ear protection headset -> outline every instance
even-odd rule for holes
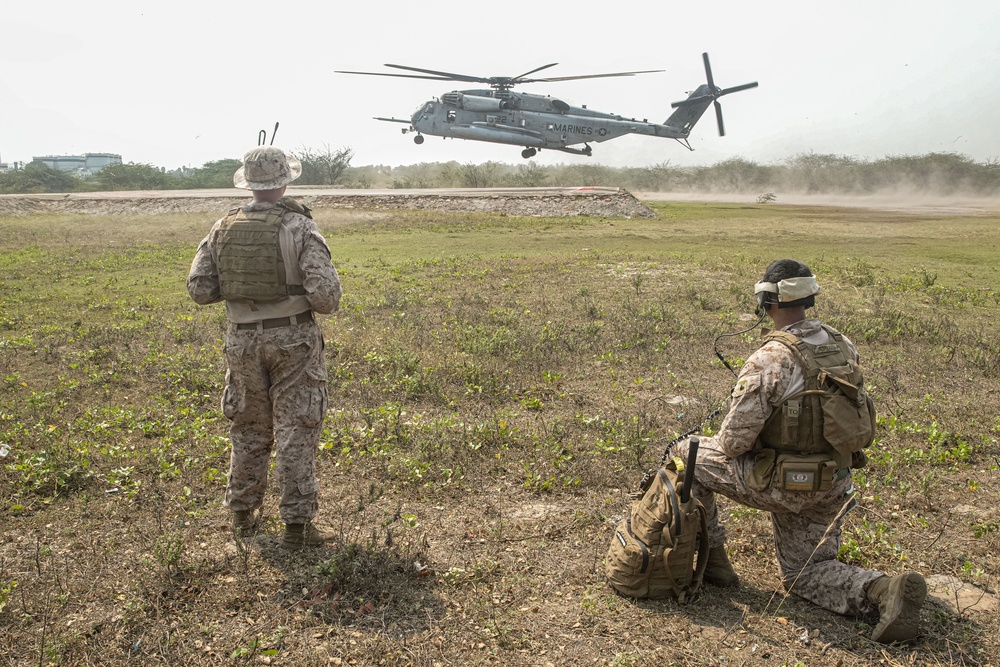
[[[759,319],[751,326],[738,332],[721,334],[717,336],[713,344],[715,355],[736,378],[738,374],[718,349],[719,341],[723,338],[741,335],[750,331],[760,325],[765,316],[765,304],[776,303],[780,309],[801,306],[808,307],[814,305],[813,297],[822,292],[814,276],[783,279],[776,283],[772,282],[760,281],[755,284],[754,291],[757,303],[755,312]]]
[[[787,308],[803,305],[808,307],[813,305],[812,297],[820,293],[821,289],[814,276],[786,278],[776,283],[760,281],[755,284],[754,291],[757,300],[756,315],[763,315],[765,311],[765,305],[771,303],[777,303],[779,308]],[[811,299],[806,303],[799,303],[805,299]]]

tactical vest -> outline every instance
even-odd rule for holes
[[[787,399],[772,414],[759,435],[757,449],[775,449],[778,453],[823,454],[831,456],[839,468],[851,468],[852,455],[869,446],[874,439],[876,414],[874,404],[864,388],[862,372],[854,360],[854,355],[844,336],[832,328],[822,325],[832,340],[822,345],[812,345],[787,332],[775,331],[766,335],[763,342],[778,341],[792,350],[803,370],[806,388]]]
[[[250,304],[252,309],[255,303],[274,303],[293,295],[302,295],[306,293],[302,285],[287,285],[286,269],[279,240],[281,219],[285,213],[291,211],[311,217],[309,209],[288,198],[284,198],[267,210],[246,212],[240,207],[232,208],[221,223],[215,242],[215,247],[221,294],[224,300]]]

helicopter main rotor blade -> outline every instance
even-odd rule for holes
[[[449,79],[459,81],[488,83],[489,79],[481,77],[445,72],[421,68],[386,63],[384,66],[411,71],[420,72],[426,74],[430,74]]]
[[[558,64],[559,63],[552,63],[534,69],[519,75],[513,78],[513,80],[519,80],[531,74],[533,74],[539,71],[550,68]]]
[[[443,77],[431,76],[407,75],[403,74],[387,73],[361,72],[355,71],[335,71],[335,73],[342,73],[362,75],[377,76],[404,78],[409,78],[442,81],[452,81],[453,79]]]
[[[654,73],[658,73],[666,70],[646,70],[644,71],[623,72],[602,74],[543,78],[518,81],[521,83],[554,82],[584,79],[632,76],[637,74]]]
[[[719,136],[725,136],[725,132],[724,127],[722,111],[720,103],[716,100],[714,103],[716,113],[719,132]]]

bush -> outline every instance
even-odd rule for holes
[[[83,181],[70,173],[50,168],[41,162],[33,161],[21,169],[0,174],[0,193],[35,193],[72,192],[82,189]]]
[[[350,164],[353,154],[353,149],[345,146],[335,151],[325,144],[322,150],[316,150],[305,148],[298,151],[292,151],[291,155],[300,160],[302,167],[302,174],[297,183],[303,185],[332,185],[336,184]]]
[[[115,191],[122,190],[155,190],[182,187],[182,183],[174,177],[165,173],[162,169],[143,163],[130,163],[124,164],[112,164],[107,166],[95,175],[94,181],[102,189]]]

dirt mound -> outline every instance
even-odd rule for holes
[[[313,209],[332,208],[359,209],[411,209],[502,213],[507,215],[541,217],[560,217],[583,216],[627,218],[638,217],[655,217],[654,213],[626,190],[609,191],[534,192],[520,193],[513,191],[483,194],[334,194],[312,195],[293,193],[296,199]],[[114,196],[76,195],[0,197],[0,215],[28,215],[44,213],[62,213],[108,215],[217,212],[246,201],[246,195],[232,196],[173,196],[158,192],[156,196]]]

